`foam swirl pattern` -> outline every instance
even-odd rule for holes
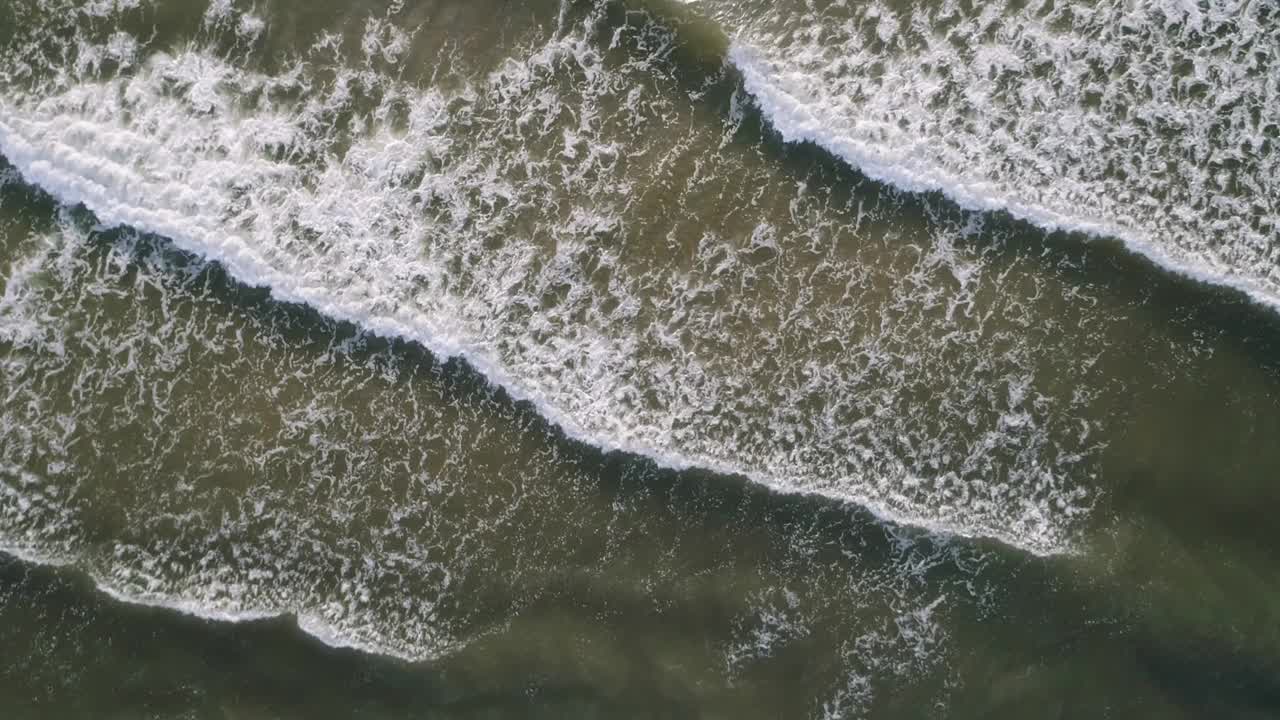
[[[1268,306],[1280,302],[1279,262],[1280,198],[1280,7],[1268,0],[1232,2],[961,3],[807,3],[803,9],[765,3],[710,0],[696,7],[721,22],[734,41],[728,55],[775,129],[789,141],[816,143],[874,178],[911,191],[939,191],[969,209],[1006,212],[1050,230],[1063,229],[1117,239],[1154,262],[1197,279],[1238,288]]]
[[[1272,439],[1280,421],[1280,331],[1241,293],[1184,281],[1170,269],[1275,303],[1278,24],[1274,3],[1180,4],[698,2],[246,2],[14,0],[0,5],[0,551],[89,580],[112,598],[221,622],[143,619],[205,638],[285,615],[288,634],[362,652],[297,651],[304,657],[393,664],[402,684],[457,688],[530,668],[528,685],[486,695],[534,703],[534,687],[608,708],[741,717],[895,717],[984,692],[1054,696],[1047,657],[1100,697],[1098,716],[1135,692],[1172,697],[1168,676],[1200,678],[1213,694],[1239,676],[1266,700],[1280,643],[1247,628],[1274,627],[1272,568],[1256,541],[1280,455]],[[23,632],[24,585],[60,587],[58,577],[18,581],[0,560],[0,642]],[[132,621],[116,608],[105,636]],[[48,614],[62,595],[35,591]],[[13,675],[0,662],[0,700]]]
[[[1023,358],[1035,339],[1010,337],[1006,348],[988,336],[987,313],[1022,313],[1018,304],[972,312],[975,294],[1000,293],[980,257],[957,257],[951,248],[977,226],[975,218],[943,218],[921,227],[882,226],[863,198],[835,197],[746,162],[732,142],[733,126],[696,128],[673,146],[667,138],[702,112],[664,78],[659,54],[670,33],[653,23],[599,46],[604,11],[593,11],[577,26],[448,89],[409,87],[364,67],[314,76],[302,62],[272,76],[243,70],[197,48],[138,57],[134,72],[71,83],[65,90],[5,104],[0,150],[25,178],[104,221],[168,237],[183,249],[219,262],[238,280],[384,336],[417,340],[442,357],[459,356],[575,437],[603,448],[644,454],[672,467],[700,467],[747,477],[780,490],[851,500],[892,519],[965,535],[992,536],[1038,553],[1064,550],[1089,493],[1063,480],[1087,447],[1068,445],[1050,427],[1068,422],[1079,392],[1053,400],[1034,389]],[[368,67],[387,60],[375,51],[381,26],[371,22],[362,47]],[[702,178],[750,172],[738,188],[707,187]],[[310,48],[317,64],[336,42],[325,35]],[[711,156],[690,154],[693,145],[725,147]],[[912,412],[928,395],[938,412]],[[955,381],[937,394],[941,377]]]

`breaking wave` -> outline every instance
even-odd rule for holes
[[[787,142],[813,142],[873,178],[909,192],[940,192],[968,210],[1004,212],[1050,231],[1062,230],[1115,239],[1161,266],[1200,281],[1236,288],[1267,307],[1280,306],[1280,184],[1280,7],[1268,0],[1213,2],[989,3],[976,7],[953,1],[901,10],[882,3],[815,3],[803,12],[772,9],[762,3],[709,0],[697,6],[723,21],[733,41],[727,55],[770,123]]]
[[[198,47],[146,53],[112,35],[102,50],[78,49],[81,57],[115,56],[130,71],[98,77],[97,66],[57,92],[15,93],[0,108],[0,152],[28,179],[67,204],[84,204],[106,225],[123,225],[167,237],[184,250],[221,263],[238,280],[377,334],[415,340],[442,357],[461,357],[516,398],[526,400],[569,435],[604,449],[645,455],[673,468],[697,467],[744,476],[780,491],[813,493],[857,503],[885,518],[951,534],[989,536],[1036,553],[1062,552],[1090,503],[1087,491],[1067,478],[1098,441],[1081,434],[1078,448],[1055,438],[1052,426],[1079,426],[1069,409],[1086,397],[1073,388],[1057,407],[1034,398],[1023,354],[1036,351],[1026,339],[995,355],[982,317],[970,312],[984,262],[956,255],[952,247],[981,226],[973,218],[935,221],[933,229],[894,229],[881,211],[825,210],[831,199],[762,167],[730,196],[701,188],[698,177],[740,175],[744,159],[726,144],[742,118],[697,127],[701,107],[685,99],[664,59],[675,41],[668,28],[650,22],[616,28],[605,22],[607,7],[478,77],[426,88],[408,85],[375,68],[396,62],[408,36],[379,19],[369,20],[356,66],[345,65],[340,38],[321,35],[294,66],[274,75],[245,70]],[[891,249],[867,245],[851,259],[821,251],[823,243],[846,244],[876,224]],[[955,375],[934,418],[917,417],[911,406],[942,379]],[[655,196],[671,174],[688,188],[671,202]],[[938,309],[951,338],[940,348],[930,338]],[[223,23],[233,38],[253,34],[255,23]],[[695,127],[672,148],[670,127]],[[688,152],[695,145],[726,148],[708,157]],[[955,367],[952,343],[972,357]],[[781,184],[781,191],[762,198],[760,188]]]

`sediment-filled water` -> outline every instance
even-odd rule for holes
[[[498,1],[0,0],[0,704],[13,717],[1265,718],[1280,715],[1280,563],[1273,517],[1280,495],[1280,13],[1275,1],[1056,3],[561,0]]]

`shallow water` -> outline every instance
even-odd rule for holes
[[[1270,717],[1280,711],[1280,602],[1270,510],[1280,498],[1280,318],[1276,311],[1280,8],[1266,1],[1233,5],[657,2],[230,2],[4,0],[0,7],[0,461],[0,699],[21,717]]]

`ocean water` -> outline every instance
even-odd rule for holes
[[[375,718],[1263,718],[1280,716],[1280,313],[1280,9],[1276,2],[862,2],[807,0],[389,0],[0,0],[0,705],[6,718]]]

